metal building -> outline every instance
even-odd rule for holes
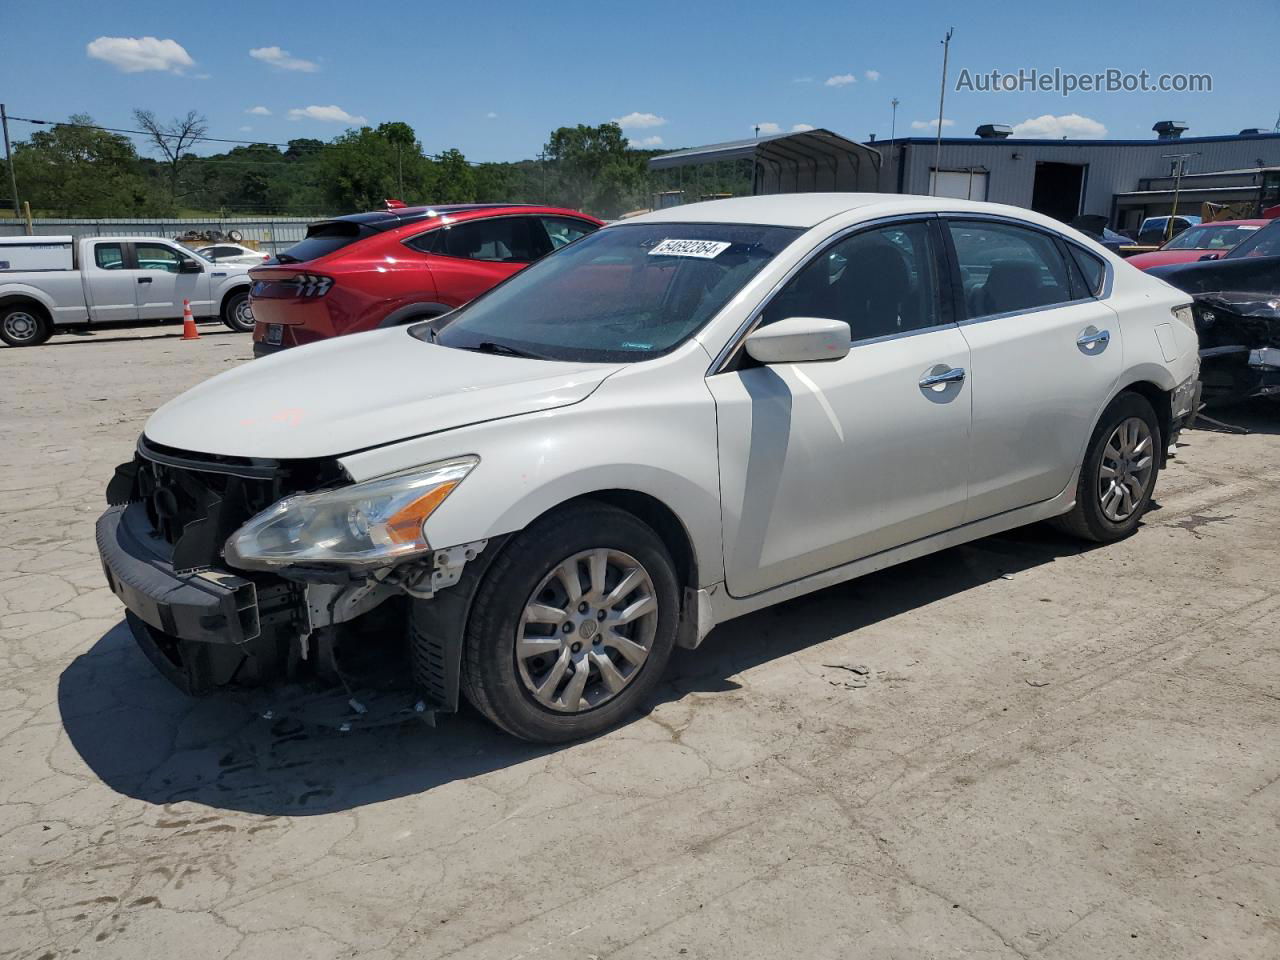
[[[880,152],[821,128],[802,132],[781,133],[681,150],[653,157],[648,163],[649,170],[660,173],[665,189],[658,194],[657,206],[721,195],[718,191],[759,194],[826,191],[859,192],[880,190]],[[729,186],[742,186],[730,191]]]
[[[1012,138],[1010,126],[989,123],[978,128],[976,138],[943,137],[939,163],[935,138],[905,138],[871,143],[883,156],[879,189],[885,192],[931,194],[966,197],[1030,208],[1067,222],[1081,214],[1102,215],[1116,229],[1134,229],[1143,216],[1168,214],[1172,205],[1172,188],[1158,196],[1151,194],[1149,203],[1134,203],[1132,194],[1154,180],[1165,186],[1181,157],[1182,175],[1280,166],[1280,134],[1251,130],[1232,136],[1181,137],[1185,124],[1165,120],[1154,127],[1159,136],[1141,140],[1052,140]],[[1197,201],[1192,210],[1180,203],[1180,211],[1199,213]],[[1122,207],[1117,195],[1127,195]]]

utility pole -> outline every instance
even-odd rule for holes
[[[8,126],[8,119],[5,105],[0,102],[0,124],[3,128],[3,139],[6,165],[9,172],[11,185],[13,210],[15,219],[21,218],[21,209],[15,172],[11,154]]]
[[[1185,153],[1181,154],[1161,155],[1165,159],[1170,159],[1174,161],[1174,169],[1175,187],[1171,212],[1167,220],[1164,235],[1164,242],[1168,242],[1172,238],[1174,222],[1177,212],[1180,190],[1180,183],[1186,161],[1199,155],[1199,153]]]
[[[929,195],[936,195],[937,184],[940,177],[941,144],[948,65],[949,49],[949,44],[954,32],[954,27],[950,27],[943,40],[944,52],[939,110],[937,125],[934,174]]]

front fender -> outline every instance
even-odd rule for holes
[[[462,455],[477,455],[481,462],[426,522],[426,535],[433,545],[445,547],[517,532],[543,514],[568,501],[593,493],[621,490],[646,494],[670,508],[689,536],[702,586],[723,580],[723,566],[715,410],[701,377],[689,380],[671,378],[665,392],[647,386],[633,390],[615,377],[605,381],[586,401],[549,411],[491,421],[342,457],[342,467],[357,481],[397,472]]]

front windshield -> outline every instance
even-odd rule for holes
[[[740,224],[639,223],[614,225],[565,246],[456,312],[437,334],[430,323],[413,328],[414,336],[455,348],[520,353],[546,359],[594,362],[641,361],[670,351],[694,335],[767,263],[803,231],[791,228]]]
[[[1256,231],[1259,227],[1252,225],[1214,225],[1210,224],[1190,228],[1177,236],[1164,245],[1163,250],[1229,250]]]
[[[1227,256],[1231,259],[1242,257],[1280,256],[1280,219],[1258,231],[1235,247]]]

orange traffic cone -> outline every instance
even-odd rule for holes
[[[184,299],[183,324],[182,340],[191,340],[198,339],[199,335],[190,306],[189,300]]]

